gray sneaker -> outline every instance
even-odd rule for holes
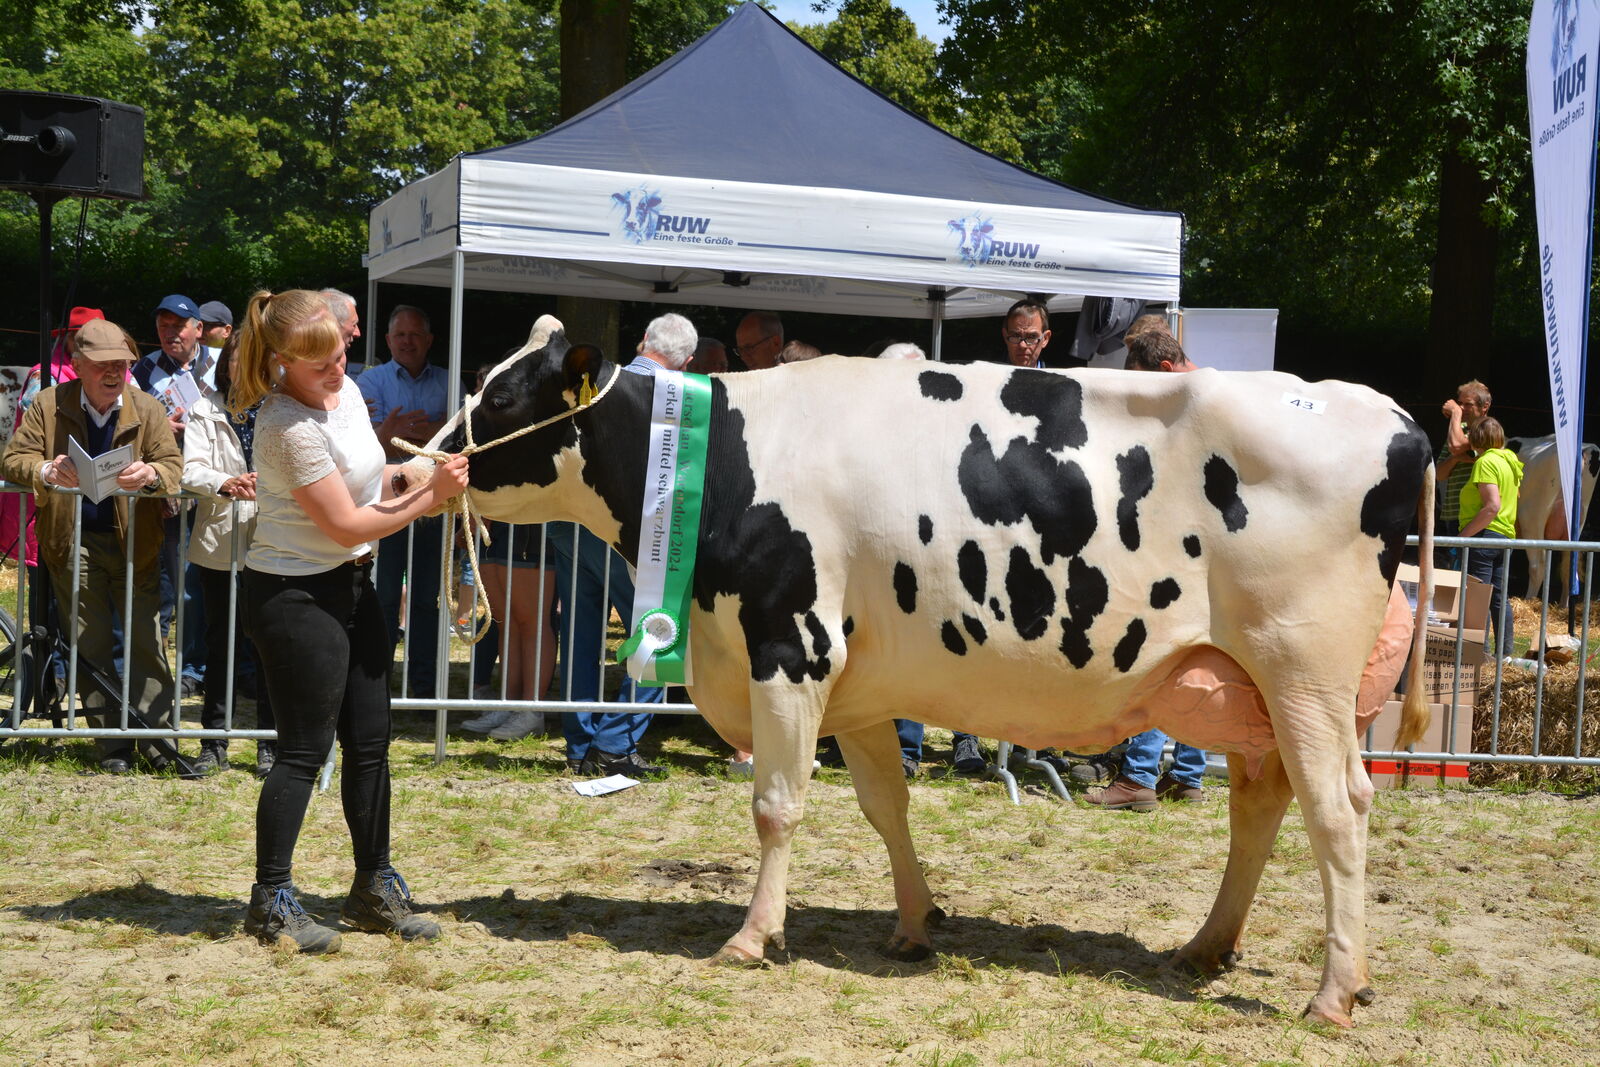
[[[227,742],[213,741],[201,741],[201,753],[191,764],[195,773],[204,776],[214,775],[227,769]]]
[[[437,939],[441,933],[439,925],[412,912],[409,890],[402,876],[391,867],[381,871],[357,871],[351,890],[343,906],[342,919],[351,926],[369,932],[394,932],[407,941]]]
[[[512,713],[509,709],[491,709],[476,717],[465,720],[460,724],[461,729],[470,732],[482,734],[487,734],[503,724],[511,717]]]
[[[317,924],[305,911],[298,901],[293,885],[289,883],[275,886],[257,883],[252,888],[250,901],[244,926],[245,932],[257,938],[262,944],[270,946],[287,941],[295,945],[299,952],[314,954],[337,952],[340,946],[340,934],[333,929]]]

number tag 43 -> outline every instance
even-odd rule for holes
[[[1328,402],[1323,399],[1316,399],[1285,392],[1282,396],[1282,402],[1288,406],[1311,414],[1322,415],[1326,413]]]

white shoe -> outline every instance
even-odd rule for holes
[[[487,734],[504,724],[512,715],[511,710],[501,709],[487,711],[477,717],[463,721],[460,725],[463,730],[474,733]]]
[[[491,739],[505,741],[518,740],[535,733],[542,734],[544,730],[544,718],[542,713],[527,711],[518,711],[511,713],[508,719],[487,734]]]

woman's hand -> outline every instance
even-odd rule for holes
[[[458,453],[441,463],[436,464],[430,483],[434,506],[442,506],[450,499],[458,495],[468,487],[468,458]]]

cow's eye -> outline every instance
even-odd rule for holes
[[[512,397],[508,394],[504,392],[496,392],[489,397],[489,404],[491,408],[497,411],[502,411],[508,408],[512,405],[513,401]]]

